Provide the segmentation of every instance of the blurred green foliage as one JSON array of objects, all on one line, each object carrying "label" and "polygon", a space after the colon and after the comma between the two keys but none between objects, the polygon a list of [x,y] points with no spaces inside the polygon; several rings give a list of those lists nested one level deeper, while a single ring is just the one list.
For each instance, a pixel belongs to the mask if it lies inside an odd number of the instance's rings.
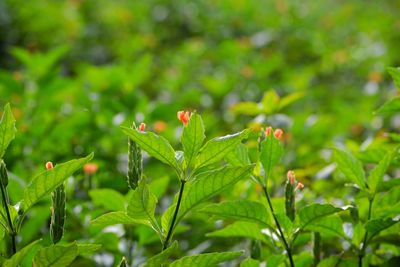
[{"label": "blurred green foliage", "polygon": [[[385,101],[399,92],[385,69],[389,66],[400,66],[400,2],[388,0],[376,1],[308,1],[286,0],[260,1],[252,0],[218,1],[150,0],[146,1],[64,0],[57,1],[35,0],[2,0],[0,4],[0,107],[10,101],[17,121],[18,133],[4,160],[13,174],[10,179],[10,195],[20,200],[23,186],[50,160],[56,163],[94,151],[99,170],[94,179],[94,187],[114,189],[126,194],[127,139],[118,126],[145,121],[147,127],[177,144],[181,127],[175,112],[185,109],[196,110],[202,114],[208,136],[224,135],[248,127],[256,129],[269,125],[282,128],[286,133],[284,167],[297,170],[298,177],[307,185],[302,201],[323,197],[328,201],[338,201],[335,197],[352,192],[350,188],[342,188],[343,179],[332,175],[330,147],[346,146],[365,162],[377,162],[381,157],[383,148],[390,146],[384,131],[399,131],[399,118],[376,116],[373,112]],[[87,222],[108,210],[104,205],[90,204],[87,192],[71,200],[74,190],[70,186],[67,207],[66,240],[83,239],[103,244],[104,252],[112,253],[111,262],[119,262],[124,254],[118,247],[118,234],[90,227]],[[223,250],[231,245],[221,240],[204,241],[204,235],[214,229],[213,225],[200,223],[205,217],[198,216],[187,221],[196,227],[196,235],[182,234],[188,249],[194,249],[203,241],[205,246]],[[32,217],[22,230],[23,244],[29,244],[50,216],[47,206],[34,208]],[[160,183],[160,194],[167,189],[169,178],[174,176],[168,169],[145,157],[146,174],[153,183]],[[147,228],[137,227],[128,234],[140,243],[158,252],[157,239]],[[255,185],[249,182],[240,184],[222,198],[255,197]],[[178,187],[177,179],[171,179],[169,197],[159,200],[164,208]],[[285,180],[277,176],[273,186],[279,193]],[[250,150],[256,146],[256,142],[248,142]],[[139,259],[144,252],[137,251]],[[82,180],[77,184],[84,187]]]}]

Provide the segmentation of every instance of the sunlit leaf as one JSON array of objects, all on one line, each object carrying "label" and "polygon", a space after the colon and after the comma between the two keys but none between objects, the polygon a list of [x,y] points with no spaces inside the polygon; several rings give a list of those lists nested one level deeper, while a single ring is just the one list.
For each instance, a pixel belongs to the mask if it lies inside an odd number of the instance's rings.
[{"label": "sunlit leaf", "polygon": [[176,251],[178,247],[178,244],[175,240],[169,247],[160,253],[148,259],[142,267],[149,267],[162,266],[162,264],[166,263],[166,262],[172,254]]},{"label": "sunlit leaf", "polygon": [[186,256],[171,263],[170,267],[186,267],[190,266],[203,267],[210,267],[215,266],[220,263],[238,258],[239,257],[244,253],[242,252],[223,252],[219,253],[215,252],[216,253],[209,253],[201,254],[190,256]]},{"label": "sunlit leaf", "polygon": [[387,170],[391,163],[391,162],[396,154],[398,149],[397,148],[387,153],[385,156],[371,172],[368,178],[368,184],[372,193],[375,194],[377,189],[379,186]]},{"label": "sunlit leaf", "polygon": [[196,157],[202,145],[205,138],[204,129],[204,125],[202,119],[200,115],[196,113],[192,113],[189,120],[188,124],[184,127],[181,139],[182,144],[184,153],[185,160],[187,165],[190,166]]},{"label": "sunlit leaf", "polygon": [[387,218],[383,219],[382,218],[380,219],[375,219],[371,220],[366,223],[365,228],[367,230],[369,239],[371,239],[382,231],[392,226],[400,221],[400,220],[395,220],[391,218]]},{"label": "sunlit leaf", "polygon": [[258,267],[260,266],[260,262],[257,260],[250,258],[246,258],[245,260],[241,262],[240,267]]},{"label": "sunlit leaf", "polygon": [[278,139],[272,134],[271,134],[265,138],[266,139],[261,142],[261,146],[260,161],[264,169],[266,178],[268,179],[271,177],[271,173],[275,165],[278,164],[283,154],[283,148],[281,143],[279,139]]},{"label": "sunlit leaf", "polygon": [[334,158],[340,172],[342,172],[346,177],[347,178],[358,185],[361,189],[365,189],[366,187],[366,182],[365,173],[362,166],[361,162],[359,161],[349,153],[335,148],[334,153]]},{"label": "sunlit leaf", "polygon": [[91,225],[96,226],[105,227],[111,225],[120,224],[129,225],[144,224],[148,225],[148,220],[143,220],[145,219],[139,220],[135,219],[131,217],[123,211],[115,211],[117,212],[112,212],[104,214],[91,221]]},{"label": "sunlit leaf", "polygon": [[3,158],[4,155],[8,146],[15,137],[16,130],[15,125],[15,120],[12,113],[11,109],[10,104],[6,104],[0,121],[0,158]]},{"label": "sunlit leaf", "polygon": [[338,212],[343,211],[343,209],[341,208],[335,207],[330,204],[311,204],[299,210],[300,226],[303,228],[319,219],[324,217]]},{"label": "sunlit leaf", "polygon": [[3,262],[2,266],[5,267],[19,267],[21,262],[27,254],[35,247],[40,240],[38,240],[33,242],[21,249],[9,259]]},{"label": "sunlit leaf", "polygon": [[71,244],[66,246],[56,245],[52,245],[52,246],[40,249],[36,254],[33,260],[33,266],[59,267],[70,266],[70,265],[78,255],[79,251],[78,246],[75,242]]}]

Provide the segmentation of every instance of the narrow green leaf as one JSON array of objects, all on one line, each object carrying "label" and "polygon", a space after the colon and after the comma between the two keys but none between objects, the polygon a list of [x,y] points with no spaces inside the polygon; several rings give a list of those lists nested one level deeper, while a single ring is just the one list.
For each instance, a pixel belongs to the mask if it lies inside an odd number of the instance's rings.
[{"label": "narrow green leaf", "polygon": [[379,219],[375,219],[371,220],[366,223],[365,228],[367,230],[368,234],[369,240],[371,239],[382,231],[392,226],[400,221],[400,220],[395,220],[391,218],[387,218],[383,219],[381,218]]},{"label": "narrow green leaf", "polygon": [[198,211],[211,215],[219,217],[245,221],[254,222],[258,223],[262,225],[266,225],[268,220],[268,214],[266,209],[264,205],[258,202],[247,200],[237,200],[237,201],[218,203],[220,204],[211,204]]},{"label": "narrow green leaf", "polygon": [[57,164],[53,169],[47,170],[43,172],[36,176],[24,191],[23,208],[24,212],[25,212],[43,197],[49,194],[56,188],[59,186],[76,171],[80,169],[86,163],[90,161],[93,157],[93,153],[88,156],[84,158],[69,161],[65,163]]},{"label": "narrow green leaf", "polygon": [[175,151],[166,139],[152,132],[143,132],[133,129],[126,127],[121,127],[123,132],[130,138],[138,145],[150,155],[154,157],[162,162],[174,167],[177,172],[180,168],[175,158]]},{"label": "narrow green leaf", "polygon": [[245,260],[241,262],[240,267],[259,267],[261,263],[257,260],[250,258],[246,258]]},{"label": "narrow green leaf", "polygon": [[127,214],[134,219],[142,221],[147,221],[148,225],[150,226],[160,234],[161,232],[157,222],[154,215],[155,210],[157,201],[155,195],[150,192],[149,188],[144,179],[142,179],[139,183],[138,187],[134,191],[129,201],[127,209]]},{"label": "narrow green leaf", "polygon": [[371,172],[368,178],[368,182],[370,189],[373,194],[375,194],[385,174],[393,159],[397,152],[398,148],[395,149],[387,153],[385,156]]},{"label": "narrow green leaf", "polygon": [[192,113],[190,117],[189,123],[184,127],[181,139],[182,144],[185,158],[187,166],[190,167],[193,161],[196,157],[202,145],[205,138],[204,129],[204,125],[202,119],[200,115],[196,113]]},{"label": "narrow green leaf", "polygon": [[15,137],[16,130],[15,125],[15,120],[12,113],[11,109],[10,104],[6,104],[4,108],[4,111],[2,117],[0,121],[0,158],[4,158],[3,157],[8,146]]},{"label": "narrow green leaf", "polygon": [[256,223],[252,223],[244,221],[237,221],[221,229],[206,234],[206,236],[211,237],[221,237],[225,238],[240,237],[247,238],[255,240],[259,240],[265,242],[266,242],[266,235],[263,234],[262,231],[263,228],[258,224]]},{"label": "narrow green leaf", "polygon": [[40,240],[37,240],[33,242],[21,249],[9,259],[3,262],[3,267],[19,267],[21,262],[27,254],[35,247]]},{"label": "narrow green leaf", "polygon": [[212,171],[205,172],[200,174],[193,180],[187,182],[182,198],[181,204],[177,218],[178,223],[185,215],[188,212],[199,204],[210,199],[228,188],[251,173],[253,166],[249,165],[244,167],[228,167],[226,166],[220,169]]},{"label": "narrow green leaf", "polygon": [[264,169],[266,179],[269,179],[271,176],[271,172],[275,165],[278,164],[283,154],[283,148],[281,143],[272,133],[264,139],[261,143],[261,146],[260,161]]},{"label": "narrow green leaf", "polygon": [[393,79],[396,86],[400,89],[400,68],[390,67],[388,67],[387,70],[392,77],[392,79]]},{"label": "narrow green leaf", "polygon": [[178,247],[178,244],[175,240],[169,247],[160,253],[148,259],[142,267],[150,267],[161,266],[166,263],[171,255],[176,251]]},{"label": "narrow green leaf", "polygon": [[186,256],[171,263],[170,267],[186,267],[190,266],[203,267],[210,267],[215,266],[220,263],[238,258],[239,257],[244,253],[240,251],[241,252],[233,252],[209,253],[201,254],[190,256]]},{"label": "narrow green leaf", "polygon": [[121,211],[125,210],[125,199],[123,195],[117,191],[112,189],[94,189],[89,191],[89,194],[94,204],[101,206],[111,211]]},{"label": "narrow green leaf", "polygon": [[149,221],[145,220],[137,220],[129,216],[126,212],[120,211],[115,211],[117,212],[112,212],[104,214],[91,221],[91,225],[96,226],[105,227],[111,225],[119,224],[130,225],[143,224],[147,225]]},{"label": "narrow green leaf", "polygon": [[40,249],[35,256],[33,260],[33,266],[44,267],[65,267],[70,265],[78,255],[79,250],[77,243],[73,243],[67,246],[55,245]]},{"label": "narrow green leaf", "polygon": [[380,107],[376,111],[375,113],[377,114],[386,115],[391,115],[395,113],[400,111],[400,97],[398,96],[391,99],[386,102]]},{"label": "narrow green leaf", "polygon": [[224,137],[219,137],[209,140],[200,150],[195,163],[195,168],[198,169],[205,166],[215,163],[221,160],[237,146],[243,139],[247,138],[251,130],[247,129],[235,134],[223,136]]},{"label": "narrow green leaf", "polygon": [[365,172],[364,171],[361,162],[359,161],[349,153],[338,149],[334,149],[334,158],[340,172],[341,172],[349,179],[353,182],[357,184],[361,189],[365,189],[367,185],[366,184]]},{"label": "narrow green leaf", "polygon": [[313,204],[306,206],[299,211],[300,225],[302,229],[312,222],[316,221],[316,220],[321,218],[338,212],[343,211],[343,209],[341,208],[335,207],[330,204]]}]

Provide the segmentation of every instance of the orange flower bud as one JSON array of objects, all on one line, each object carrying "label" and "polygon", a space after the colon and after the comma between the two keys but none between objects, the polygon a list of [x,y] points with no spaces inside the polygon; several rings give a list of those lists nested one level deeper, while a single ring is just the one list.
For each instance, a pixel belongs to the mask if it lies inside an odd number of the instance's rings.
[{"label": "orange flower bud", "polygon": [[297,185],[295,190],[302,189],[304,188],[304,184],[303,184],[299,182]]},{"label": "orange flower bud", "polygon": [[145,130],[146,124],[145,123],[141,123],[139,126],[139,131],[144,132]]},{"label": "orange flower bud", "polygon": [[281,138],[283,134],[283,130],[282,130],[278,128],[278,130],[277,128],[274,132],[274,136],[278,139],[282,139]]},{"label": "orange flower bud", "polygon": [[188,123],[190,118],[190,112],[188,111],[184,112],[186,111],[179,111],[177,114],[178,119],[182,122],[185,127]]},{"label": "orange flower bud", "polygon": [[296,180],[294,171],[290,170],[287,172],[287,178],[291,185],[294,186]]},{"label": "orange flower bud", "polygon": [[49,161],[50,162],[45,163],[47,164],[45,165],[47,170],[49,170],[53,168],[53,163]]},{"label": "orange flower bud", "polygon": [[265,131],[265,135],[266,137],[270,135],[272,131],[272,127],[270,126],[266,128]]},{"label": "orange flower bud", "polygon": [[92,175],[96,173],[98,169],[98,165],[94,163],[86,163],[83,167],[84,173],[90,175]]}]

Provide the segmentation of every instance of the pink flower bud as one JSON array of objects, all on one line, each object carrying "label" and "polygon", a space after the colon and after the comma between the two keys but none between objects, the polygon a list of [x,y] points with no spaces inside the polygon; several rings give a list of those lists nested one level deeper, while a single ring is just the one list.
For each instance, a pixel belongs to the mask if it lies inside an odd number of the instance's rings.
[{"label": "pink flower bud", "polygon": [[304,184],[303,184],[299,182],[297,185],[295,190],[302,189],[304,188]]},{"label": "pink flower bud", "polygon": [[83,167],[84,173],[87,174],[92,175],[96,173],[98,169],[98,165],[94,163],[86,163]]},{"label": "pink flower bud", "polygon": [[267,137],[271,134],[272,130],[272,127],[270,126],[266,128],[265,131],[265,136]]},{"label": "pink flower bud", "polygon": [[274,136],[278,139],[282,139],[281,138],[283,134],[283,130],[282,130],[278,128],[278,130],[277,128],[274,132]]},{"label": "pink flower bud", "polygon": [[190,118],[190,112],[188,111],[184,112],[186,111],[179,111],[177,114],[178,119],[182,122],[185,127],[188,123]]},{"label": "pink flower bud", "polygon": [[296,180],[294,171],[290,170],[287,172],[287,178],[291,185],[294,186]]},{"label": "pink flower bud", "polygon": [[49,170],[53,168],[53,163],[49,161],[50,162],[45,163],[47,164],[45,165],[47,170]]},{"label": "pink flower bud", "polygon": [[145,130],[146,124],[145,123],[141,123],[139,126],[139,131],[144,132]]}]

